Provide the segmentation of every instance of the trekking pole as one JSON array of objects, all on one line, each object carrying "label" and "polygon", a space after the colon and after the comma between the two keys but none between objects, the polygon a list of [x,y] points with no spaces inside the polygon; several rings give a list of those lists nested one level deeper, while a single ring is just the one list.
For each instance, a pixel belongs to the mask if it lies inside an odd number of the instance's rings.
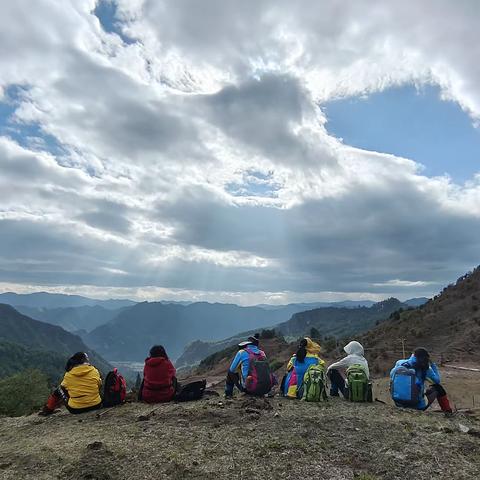
[{"label": "trekking pole", "polygon": [[98,419],[107,413],[115,408],[116,407],[111,407],[107,409],[106,409],[102,412],[96,414],[96,418]]},{"label": "trekking pole", "polygon": [[403,358],[405,358],[405,338],[402,338],[400,339],[402,343],[402,350]]}]

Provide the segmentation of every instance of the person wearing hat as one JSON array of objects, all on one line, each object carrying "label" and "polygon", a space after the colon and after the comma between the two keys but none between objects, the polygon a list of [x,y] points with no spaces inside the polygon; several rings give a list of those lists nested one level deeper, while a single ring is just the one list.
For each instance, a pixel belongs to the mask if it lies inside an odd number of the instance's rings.
[{"label": "person wearing hat", "polygon": [[252,355],[266,358],[265,354],[259,347],[259,335],[257,332],[254,336],[249,336],[247,340],[238,344],[238,350],[228,370],[225,385],[225,398],[232,398],[235,385],[243,393],[245,390],[245,386],[250,369],[250,359]]},{"label": "person wearing hat", "polygon": [[[452,409],[445,390],[441,384],[441,380],[437,365],[431,361],[429,352],[424,348],[420,347],[414,351],[410,358],[397,361],[394,368],[390,371],[392,397],[396,405],[400,407],[414,408],[420,410],[425,410],[430,407],[436,399],[442,411],[446,413],[452,413]],[[395,401],[395,395],[396,381],[401,372],[411,371],[415,376],[416,396],[411,403],[407,404],[401,401]],[[425,391],[425,383],[427,383],[428,387]]]}]

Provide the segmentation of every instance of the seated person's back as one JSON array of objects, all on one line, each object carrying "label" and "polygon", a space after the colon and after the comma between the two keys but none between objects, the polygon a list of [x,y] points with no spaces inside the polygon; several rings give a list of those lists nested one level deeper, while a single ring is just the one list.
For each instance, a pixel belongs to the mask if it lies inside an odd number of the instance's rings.
[{"label": "seated person's back", "polygon": [[299,347],[295,355],[292,356],[287,366],[287,372],[283,382],[283,394],[290,398],[300,398],[302,394],[303,379],[306,372],[311,365],[324,365],[324,361],[319,358],[320,349],[320,345],[312,340],[308,337],[301,340]]},{"label": "seated person's back", "polygon": [[359,342],[354,340],[348,343],[344,348],[345,353],[347,353],[347,356],[332,364],[327,368],[327,373],[331,383],[330,394],[332,396],[338,396],[339,390],[345,397],[347,393],[344,377],[349,367],[356,366],[360,366],[365,373],[367,380],[370,378],[368,362],[364,356],[364,348]]},{"label": "seated person's back", "polygon": [[100,375],[97,369],[88,363],[88,357],[85,362],[75,366],[65,373],[61,386],[67,390],[68,394],[68,407],[75,409],[89,408],[101,404],[100,389],[102,383]]},{"label": "seated person's back", "polygon": [[145,360],[143,385],[141,391],[141,399],[148,403],[168,402],[175,396],[176,370],[166,354],[164,347],[160,346],[154,346],[150,351],[150,356]]}]

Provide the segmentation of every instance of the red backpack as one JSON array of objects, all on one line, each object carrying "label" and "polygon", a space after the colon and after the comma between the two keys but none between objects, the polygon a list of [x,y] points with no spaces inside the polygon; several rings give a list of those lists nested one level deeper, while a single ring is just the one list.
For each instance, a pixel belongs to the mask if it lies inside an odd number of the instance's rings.
[{"label": "red backpack", "polygon": [[118,373],[117,367],[113,371],[109,372],[105,380],[103,402],[103,407],[110,407],[121,404],[125,402],[126,392],[126,382],[124,377]]},{"label": "red backpack", "polygon": [[249,356],[249,370],[247,378],[245,382],[245,388],[246,392],[252,395],[263,396],[271,391],[273,384],[273,380],[269,364],[263,351],[256,353],[247,348],[244,350],[246,350]]}]

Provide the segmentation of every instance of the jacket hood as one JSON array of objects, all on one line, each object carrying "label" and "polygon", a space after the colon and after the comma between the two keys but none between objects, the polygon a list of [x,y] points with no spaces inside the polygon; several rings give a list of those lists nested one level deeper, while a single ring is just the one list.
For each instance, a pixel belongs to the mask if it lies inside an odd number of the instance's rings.
[{"label": "jacket hood", "polygon": [[364,354],[364,349],[362,345],[358,342],[356,341],[352,341],[344,347],[344,351],[349,355],[356,355],[363,356]]},{"label": "jacket hood", "polygon": [[83,376],[89,374],[93,369],[94,371],[95,367],[89,364],[81,364],[83,365],[78,365],[72,368],[68,373],[75,376]]},{"label": "jacket hood", "polygon": [[321,349],[320,345],[312,340],[308,337],[305,337],[305,339],[307,343],[306,347],[307,353],[317,355],[319,354]]},{"label": "jacket hood", "polygon": [[149,357],[145,359],[145,364],[151,366],[156,366],[167,361],[167,359],[163,357]]}]

